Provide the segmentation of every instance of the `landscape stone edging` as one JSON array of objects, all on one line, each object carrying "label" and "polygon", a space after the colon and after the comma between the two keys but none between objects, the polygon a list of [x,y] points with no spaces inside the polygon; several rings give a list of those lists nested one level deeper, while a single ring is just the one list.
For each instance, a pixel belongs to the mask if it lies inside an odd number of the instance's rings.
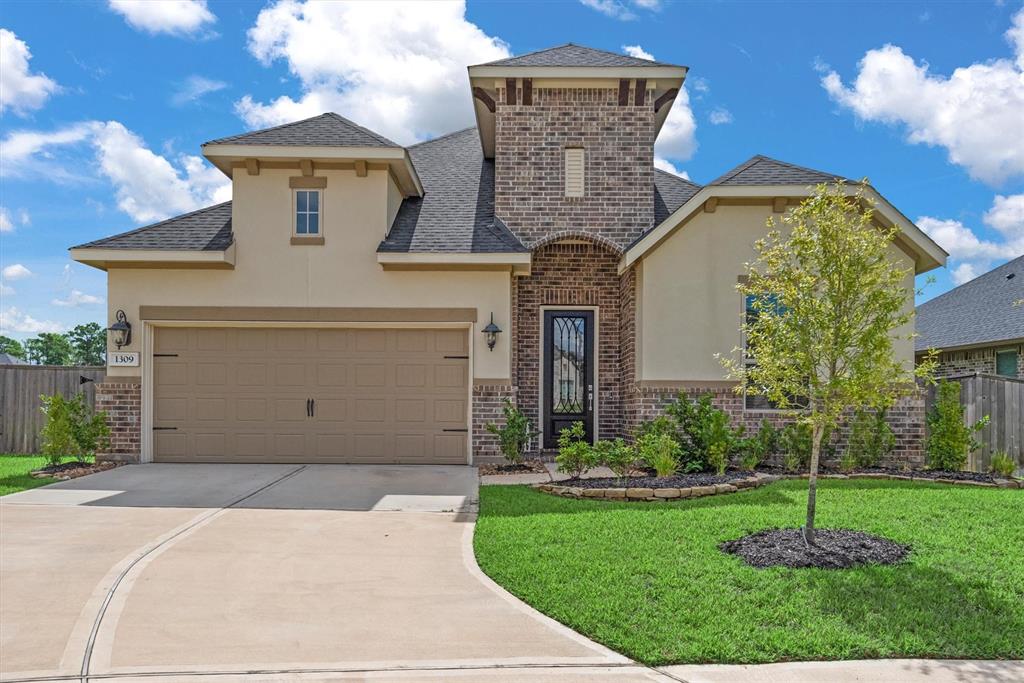
[{"label": "landscape stone edging", "polygon": [[[589,488],[565,486],[554,483],[533,484],[532,487],[543,492],[570,498],[583,498],[596,500],[645,501],[651,502],[725,494],[758,487],[779,480],[807,479],[809,475],[789,474],[775,475],[756,473],[754,475],[726,483],[682,488],[641,488],[629,487]],[[1024,480],[998,479],[994,482],[981,482],[969,480],[940,479],[906,475],[894,475],[882,473],[844,474],[827,473],[818,476],[824,479],[870,479],[907,480],[968,486],[1015,489],[1024,488]]]}]

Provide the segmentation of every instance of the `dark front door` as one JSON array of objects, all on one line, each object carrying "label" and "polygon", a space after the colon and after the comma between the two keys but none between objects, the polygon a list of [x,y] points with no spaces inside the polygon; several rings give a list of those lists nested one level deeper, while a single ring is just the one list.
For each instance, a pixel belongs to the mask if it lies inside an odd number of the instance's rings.
[{"label": "dark front door", "polygon": [[544,311],[543,356],[544,387],[543,391],[544,447],[549,448],[557,447],[557,438],[561,431],[579,420],[583,423],[588,440],[592,441],[593,428],[594,370],[594,334],[593,323],[594,315],[592,311]]}]

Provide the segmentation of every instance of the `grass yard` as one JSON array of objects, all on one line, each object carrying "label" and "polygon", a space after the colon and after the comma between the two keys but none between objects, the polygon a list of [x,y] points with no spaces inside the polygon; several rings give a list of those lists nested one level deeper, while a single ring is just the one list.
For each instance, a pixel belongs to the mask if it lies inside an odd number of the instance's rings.
[{"label": "grass yard", "polygon": [[42,486],[56,481],[56,479],[47,477],[37,479],[29,476],[29,472],[45,466],[46,458],[40,456],[9,454],[0,454],[0,496]]},{"label": "grass yard", "polygon": [[850,570],[754,569],[717,549],[717,544],[767,527],[799,527],[806,509],[806,481],[785,481],[747,492],[669,503],[610,503],[560,498],[519,486],[482,486],[481,509],[474,542],[478,563],[490,577],[537,609],[597,641],[639,661],[650,664],[916,657],[1024,659],[1024,491],[960,487],[906,482],[825,480],[819,483],[818,527],[854,527],[913,546],[908,562],[893,566],[868,566]]}]

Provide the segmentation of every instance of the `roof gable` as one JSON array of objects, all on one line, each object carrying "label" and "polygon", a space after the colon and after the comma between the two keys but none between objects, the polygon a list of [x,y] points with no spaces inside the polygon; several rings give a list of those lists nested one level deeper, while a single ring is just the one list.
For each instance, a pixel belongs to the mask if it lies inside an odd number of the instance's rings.
[{"label": "roof gable", "polygon": [[842,176],[799,166],[777,160],[761,155],[756,155],[713,181],[708,185],[812,185],[820,183],[830,183],[840,180],[847,181]]},{"label": "roof gable", "polygon": [[485,63],[477,66],[547,67],[630,67],[675,66],[665,63],[648,60],[574,44],[568,43],[563,45],[532,52],[522,55]]},{"label": "roof gable", "polygon": [[940,349],[979,345],[1024,338],[1024,307],[1013,304],[1024,297],[1024,254],[917,307],[915,348],[919,351],[934,348]]},{"label": "roof gable", "polygon": [[205,145],[217,145],[221,144],[244,145],[318,146],[335,147],[402,147],[396,143],[333,112],[328,112],[318,116],[274,127],[226,137],[207,142]]}]

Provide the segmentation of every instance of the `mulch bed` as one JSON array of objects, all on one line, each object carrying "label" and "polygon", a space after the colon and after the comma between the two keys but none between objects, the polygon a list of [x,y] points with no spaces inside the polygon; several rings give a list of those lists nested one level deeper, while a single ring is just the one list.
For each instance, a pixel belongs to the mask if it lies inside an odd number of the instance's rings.
[{"label": "mulch bed", "polygon": [[730,472],[723,475],[705,473],[679,474],[668,477],[644,476],[631,476],[621,479],[615,477],[571,479],[556,482],[561,486],[590,489],[621,488],[687,488],[727,483],[750,476],[749,473]]},{"label": "mulch bed", "polygon": [[68,480],[111,469],[118,466],[118,463],[111,462],[95,463],[91,463],[79,461],[71,461],[33,471],[29,474],[36,478],[52,477],[61,480]]},{"label": "mulch bed", "polygon": [[741,557],[747,564],[757,568],[772,567],[842,569],[869,564],[885,565],[898,563],[905,559],[910,551],[910,547],[881,537],[858,531],[843,529],[820,529],[815,532],[815,546],[808,546],[805,542],[800,529],[770,529],[719,544],[719,548],[724,552]]},{"label": "mulch bed", "polygon": [[483,476],[492,475],[527,474],[548,474],[548,470],[540,460],[527,460],[517,464],[510,464],[506,463],[496,464],[483,464],[479,466],[479,474]]},{"label": "mulch bed", "polygon": [[868,468],[854,472],[854,474],[871,474],[875,473],[892,475],[911,476],[917,479],[943,479],[961,481],[972,481],[994,483],[997,477],[989,473],[980,473],[965,471],[923,470],[904,471],[893,468]]}]

